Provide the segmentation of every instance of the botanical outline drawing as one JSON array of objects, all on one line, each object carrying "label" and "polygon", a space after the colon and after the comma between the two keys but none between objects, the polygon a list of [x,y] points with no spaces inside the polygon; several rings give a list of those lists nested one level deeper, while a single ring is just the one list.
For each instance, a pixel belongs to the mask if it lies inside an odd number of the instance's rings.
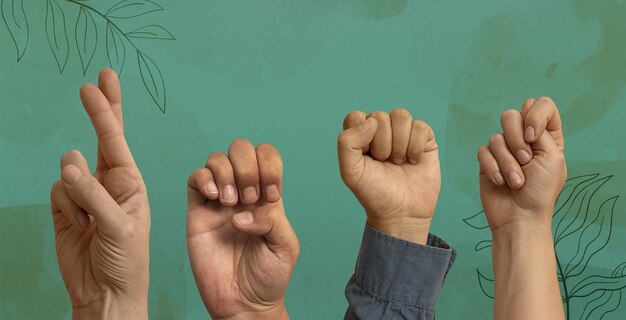
[{"label": "botanical outline drawing", "polygon": [[[175,40],[174,36],[165,28],[157,24],[151,24],[132,30],[124,30],[120,25],[120,21],[131,19],[158,11],[163,11],[162,7],[150,0],[123,0],[116,3],[106,11],[99,10],[87,0],[45,0],[45,22],[43,27],[54,58],[60,73],[64,72],[69,56],[70,50],[77,50],[84,76],[91,63],[100,41],[104,43],[109,64],[121,76],[127,60],[128,44],[134,52],[144,86],[157,107],[164,113],[166,109],[166,89],[164,80],[160,70],[155,61],[136,45],[135,39],[166,40]],[[18,63],[23,58],[29,43],[30,33],[30,27],[24,7],[24,0],[1,0],[0,11],[3,20],[10,34],[16,49]],[[65,14],[72,7],[77,9],[76,21],[70,24],[70,16]],[[97,19],[106,24],[105,30],[98,31]],[[69,30],[73,30],[74,39],[70,40]],[[100,39],[104,32],[104,40]]]},{"label": "botanical outline drawing", "polygon": [[[618,310],[621,304],[622,292],[626,285],[626,262],[614,263],[613,271],[609,274],[598,274],[588,268],[591,259],[605,248],[610,241],[613,230],[613,218],[618,195],[605,199],[598,199],[598,192],[613,176],[605,176],[595,173],[573,177],[567,180],[557,199],[553,219],[553,235],[557,265],[557,273],[567,320],[600,320],[607,314]],[[486,296],[493,298],[493,278],[488,275],[492,270],[487,271],[476,268],[478,281],[482,291]],[[488,231],[489,226],[483,211],[462,220],[473,229]],[[484,240],[477,243],[475,247],[476,253],[492,246],[491,240]],[[578,307],[578,314],[574,314],[573,305]]]}]

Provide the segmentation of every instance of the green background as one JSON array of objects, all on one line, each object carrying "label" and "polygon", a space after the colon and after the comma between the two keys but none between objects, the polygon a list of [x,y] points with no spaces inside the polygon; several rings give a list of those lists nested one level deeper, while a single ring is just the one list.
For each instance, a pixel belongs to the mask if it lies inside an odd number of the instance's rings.
[{"label": "green background", "polygon": [[[122,79],[126,136],[148,187],[152,211],[150,313],[152,319],[207,318],[191,274],[185,242],[186,178],[213,151],[226,151],[231,140],[244,136],[256,144],[269,141],[281,151],[285,165],[284,199],[287,213],[303,248],[286,297],[292,319],[340,319],[347,305],[342,290],[352,272],[364,224],[364,211],[339,178],[335,143],[344,115],[355,108],[368,112],[401,106],[432,125],[441,149],[443,187],[431,231],[449,241],[460,253],[436,304],[439,319],[483,319],[492,317],[492,301],[481,293],[475,269],[490,266],[488,251],[474,252],[474,244],[486,237],[461,220],[479,211],[476,149],[499,129],[499,114],[507,108],[518,108],[526,97],[552,96],[559,106],[564,122],[569,176],[591,173],[614,176],[598,194],[598,200],[621,194],[626,186],[626,2],[569,0],[549,1],[426,1],[376,0],[156,1],[165,9],[120,22],[125,29],[156,23],[168,29],[177,40],[134,39],[134,44],[154,60],[164,79],[167,94],[165,115],[160,111],[144,87],[133,48],[129,46]],[[94,167],[97,141],[77,95],[84,82],[96,82],[98,69],[109,66],[105,48],[105,21],[94,15],[99,32],[96,53],[84,77],[73,36],[79,5],[58,0],[66,15],[70,51],[66,69],[60,73],[45,34],[46,1],[24,1],[31,32],[27,49],[18,63],[15,46],[6,26],[0,27],[0,127],[1,319],[70,318],[70,303],[58,271],[49,208],[49,187],[59,176],[59,157],[70,148],[80,149]],[[616,201],[612,238],[607,247],[591,260],[592,269],[606,274],[626,259],[626,213],[623,199]],[[603,319],[624,319],[626,309],[623,305]],[[114,2],[85,1],[104,13]]]}]

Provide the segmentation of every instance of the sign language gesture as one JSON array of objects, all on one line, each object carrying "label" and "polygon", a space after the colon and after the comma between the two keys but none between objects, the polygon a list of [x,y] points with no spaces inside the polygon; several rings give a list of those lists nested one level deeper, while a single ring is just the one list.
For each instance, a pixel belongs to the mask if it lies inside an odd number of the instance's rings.
[{"label": "sign language gesture", "polygon": [[344,121],[344,130],[338,137],[338,150],[339,166],[342,179],[355,195],[366,211],[368,224],[382,232],[403,239],[422,244],[426,243],[430,224],[436,205],[440,188],[440,169],[437,146],[433,132],[429,125],[420,120],[414,120],[406,109],[396,109],[388,114],[379,110],[368,115],[360,111],[354,111],[348,114]]},{"label": "sign language gesture", "polygon": [[92,175],[86,160],[79,151],[71,150],[61,157],[61,179],[53,184],[51,192],[51,205],[59,267],[72,302],[73,318],[147,319],[147,302],[149,275],[149,243],[150,213],[146,188],[124,137],[122,125],[121,96],[119,80],[113,70],[105,69],[99,75],[98,87],[88,83],[80,88],[80,98],[98,136],[98,155],[96,172]]},{"label": "sign language gesture", "polygon": [[560,116],[556,106],[550,98],[543,97],[538,99],[527,99],[524,103],[521,111],[509,110],[502,114],[501,121],[503,132],[492,136],[488,145],[480,147],[478,154],[480,165],[480,183],[481,199],[492,230],[496,229],[508,223],[531,219],[551,224],[553,210],[556,199],[566,179],[567,171],[563,151],[564,141]]},{"label": "sign language gesture", "polygon": [[261,144],[255,149],[250,142],[240,139],[232,143],[227,154],[219,152],[210,155],[204,167],[195,171],[188,179],[188,203],[187,234],[188,248],[192,269],[200,294],[207,309],[213,319],[288,319],[284,303],[284,295],[299,253],[299,242],[285,215],[282,199],[282,162],[278,151],[270,144]]},{"label": "sign language gesture", "polygon": [[550,98],[543,97],[538,99],[526,99],[521,111],[510,110],[503,113],[501,119],[503,133],[493,135],[486,146],[480,147],[478,154],[480,165],[480,191],[483,207],[492,232],[492,250],[495,286],[494,318],[519,320],[534,319],[565,319],[556,271],[556,261],[551,230],[551,224],[556,199],[565,181],[567,173],[563,150],[564,142],[560,117],[556,106]]}]

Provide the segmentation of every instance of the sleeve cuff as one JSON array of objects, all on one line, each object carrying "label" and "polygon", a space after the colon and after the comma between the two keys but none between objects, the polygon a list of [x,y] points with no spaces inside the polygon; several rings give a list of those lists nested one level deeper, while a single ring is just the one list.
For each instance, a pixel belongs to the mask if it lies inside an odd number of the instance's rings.
[{"label": "sleeve cuff", "polygon": [[456,253],[453,248],[441,239],[429,233],[426,245],[417,244],[387,235],[366,224],[362,243],[357,262],[354,279],[360,289],[377,298],[405,305],[415,306],[421,308],[432,309],[443,282],[456,257]]}]

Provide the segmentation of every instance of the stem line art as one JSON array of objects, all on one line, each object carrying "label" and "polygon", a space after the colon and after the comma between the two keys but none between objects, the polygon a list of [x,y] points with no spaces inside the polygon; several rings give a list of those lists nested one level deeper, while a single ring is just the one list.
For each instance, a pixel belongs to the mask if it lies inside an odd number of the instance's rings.
[{"label": "stem line art", "polygon": [[[618,195],[599,200],[602,189],[607,186],[613,175],[603,176],[597,173],[572,177],[567,180],[556,201],[553,217],[553,235],[558,279],[561,290],[561,295],[565,310],[566,319],[592,320],[601,319],[607,314],[618,310],[621,304],[622,292],[626,287],[626,262],[617,265],[609,275],[589,272],[587,268],[594,256],[606,248],[613,233],[613,219],[619,197]],[[483,210],[462,220],[471,228],[484,233],[489,229]],[[486,297],[493,298],[493,280],[484,275],[489,273],[476,268],[480,289]],[[475,252],[491,247],[491,238],[477,242]],[[583,307],[575,309],[571,307],[574,303]],[[582,310],[577,315],[573,310]]]}]

